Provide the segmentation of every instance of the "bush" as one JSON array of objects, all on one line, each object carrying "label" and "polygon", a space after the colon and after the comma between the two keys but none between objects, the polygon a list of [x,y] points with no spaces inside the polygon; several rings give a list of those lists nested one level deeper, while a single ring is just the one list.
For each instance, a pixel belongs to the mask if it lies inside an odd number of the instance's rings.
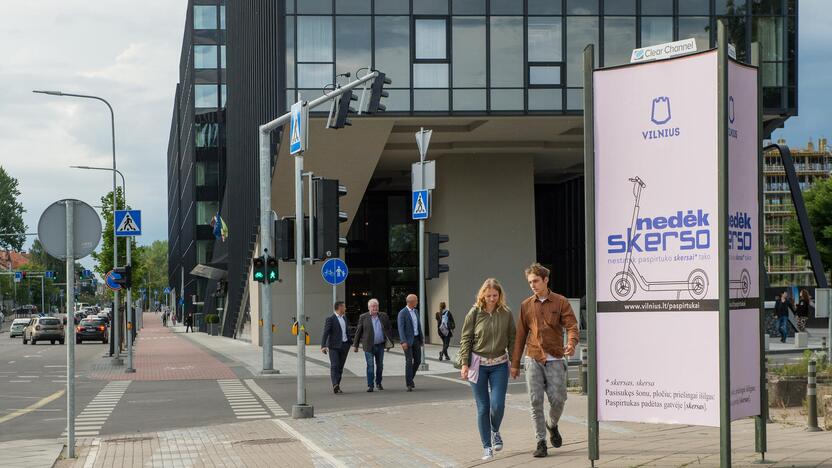
[{"label": "bush", "polygon": [[212,324],[219,323],[219,315],[215,314],[210,314],[206,316],[205,323],[208,324]]},{"label": "bush", "polygon": [[806,349],[799,363],[787,364],[780,366],[769,368],[769,374],[785,377],[808,377],[808,364],[810,360],[814,359],[816,363],[816,371],[818,377],[827,377],[832,378],[832,366],[828,362],[826,352],[814,352]]}]

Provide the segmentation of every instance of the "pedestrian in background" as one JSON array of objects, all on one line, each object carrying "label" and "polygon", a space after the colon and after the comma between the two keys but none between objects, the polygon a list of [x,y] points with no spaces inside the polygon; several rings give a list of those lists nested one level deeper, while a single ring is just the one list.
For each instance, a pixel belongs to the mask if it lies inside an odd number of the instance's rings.
[{"label": "pedestrian in background", "polygon": [[422,347],[424,343],[423,332],[416,307],[418,303],[418,298],[415,294],[411,294],[406,297],[406,307],[400,310],[397,317],[397,322],[401,346],[405,355],[405,376],[407,391],[410,392],[415,388],[414,378],[419,365],[421,364],[421,359]]},{"label": "pedestrian in background", "polygon": [[187,333],[190,332],[188,331],[193,332],[193,327],[192,329],[193,323],[193,315],[191,314],[187,314],[184,320],[184,324],[186,328],[185,332]]},{"label": "pedestrian in background", "polygon": [[168,316],[168,312],[166,310],[162,315],[162,321],[163,327],[167,327]]},{"label": "pedestrian in background", "polygon": [[358,352],[359,342],[362,346],[366,362],[367,392],[374,392],[374,386],[380,390],[384,390],[382,385],[384,353],[387,341],[392,341],[392,331],[390,321],[387,314],[379,314],[379,301],[374,298],[368,301],[368,312],[363,314],[359,317],[358,324],[353,342],[354,352]]},{"label": "pedestrian in background", "polygon": [[781,343],[785,343],[788,335],[789,313],[790,311],[794,311],[794,307],[790,299],[787,291],[783,291],[775,305],[775,314],[778,320],[778,329],[781,335]]},{"label": "pedestrian in background", "polygon": [[509,372],[510,354],[513,350],[516,332],[513,316],[506,304],[503,289],[496,279],[488,278],[479,289],[474,303],[464,320],[458,358],[461,362],[461,379],[469,381],[477,406],[477,424],[483,448],[483,460],[493,459],[494,451],[503,450],[503,441],[500,434],[500,427],[504,412]]},{"label": "pedestrian in background", "polygon": [[443,346],[439,354],[439,360],[443,361],[443,355],[445,359],[450,360],[448,353],[448,350],[455,325],[453,316],[446,306],[446,302],[440,302],[438,311],[435,316],[437,323],[438,334],[442,340]]},{"label": "pedestrian in background", "polygon": [[[514,351],[512,355],[511,376],[516,379],[519,375],[520,361],[525,349],[524,363],[527,388],[531,405],[531,417],[537,441],[534,457],[547,457],[546,433],[548,428],[551,443],[554,448],[562,447],[562,437],[557,426],[567,398],[567,365],[566,356],[574,355],[579,339],[579,334],[576,316],[568,300],[563,296],[556,294],[549,289],[549,270],[538,263],[535,263],[525,270],[526,279],[532,291],[533,295],[522,302],[517,327]],[[548,397],[549,405],[548,422],[543,411],[544,395]],[[563,331],[568,330],[568,342],[563,344]]]},{"label": "pedestrian in background", "polygon": [[321,341],[322,353],[328,354],[330,362],[330,371],[332,387],[335,394],[343,393],[340,387],[343,371],[348,354],[350,343],[348,333],[348,329],[345,317],[346,307],[343,301],[334,302],[334,313],[327,317],[324,325],[323,336]]},{"label": "pedestrian in background", "polygon": [[806,330],[806,325],[808,321],[812,304],[811,297],[806,289],[801,289],[799,297],[799,301],[795,312],[798,331],[803,332]]}]

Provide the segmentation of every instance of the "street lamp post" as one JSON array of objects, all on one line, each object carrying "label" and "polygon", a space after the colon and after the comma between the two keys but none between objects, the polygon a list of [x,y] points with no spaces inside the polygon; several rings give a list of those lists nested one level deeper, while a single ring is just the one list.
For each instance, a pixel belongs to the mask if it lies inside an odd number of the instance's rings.
[{"label": "street lamp post", "polygon": [[[71,168],[90,170],[96,170],[113,171],[121,177],[122,182],[123,208],[127,210],[126,185],[123,173],[119,170],[110,168],[73,165]],[[133,366],[133,334],[129,326],[126,332],[127,350],[127,367],[125,370],[126,373],[134,373],[135,369]],[[129,287],[127,290],[127,322],[135,327],[135,318],[133,317],[132,298],[132,291]],[[127,265],[131,265],[131,250],[132,238],[128,238],[126,244],[126,261]],[[118,344],[118,340],[116,340],[116,345]],[[115,205],[113,210],[115,211]]]},{"label": "street lamp post", "polygon": [[[104,103],[109,109],[111,116],[112,151],[113,157],[113,210],[117,208],[116,186],[117,188],[116,171],[115,131],[114,128],[114,113],[112,107],[109,102],[102,98],[97,96],[68,93],[64,93],[59,91],[33,90],[33,93],[64,97],[72,97],[97,100]],[[115,340],[113,362],[116,365],[123,365],[123,361],[119,355],[120,351],[118,322],[118,291],[114,291],[114,297],[115,309],[113,315],[113,325],[115,336]],[[116,227],[114,224],[113,229],[113,268],[118,267],[117,246],[117,238],[115,235]]]}]

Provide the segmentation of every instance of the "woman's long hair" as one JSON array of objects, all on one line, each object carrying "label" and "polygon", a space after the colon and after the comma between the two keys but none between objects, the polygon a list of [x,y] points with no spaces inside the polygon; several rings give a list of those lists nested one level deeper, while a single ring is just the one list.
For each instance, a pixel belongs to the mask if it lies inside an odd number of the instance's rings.
[{"label": "woman's long hair", "polygon": [[478,308],[481,310],[485,310],[486,303],[485,300],[485,294],[489,289],[493,289],[497,291],[499,295],[496,307],[496,309],[503,309],[507,310],[508,308],[505,301],[505,295],[502,287],[499,281],[493,278],[487,278],[484,282],[478,292],[473,306]]},{"label": "woman's long hair", "polygon": [[800,292],[800,299],[806,301],[807,305],[810,301],[810,297],[809,293],[806,289],[802,289]]}]

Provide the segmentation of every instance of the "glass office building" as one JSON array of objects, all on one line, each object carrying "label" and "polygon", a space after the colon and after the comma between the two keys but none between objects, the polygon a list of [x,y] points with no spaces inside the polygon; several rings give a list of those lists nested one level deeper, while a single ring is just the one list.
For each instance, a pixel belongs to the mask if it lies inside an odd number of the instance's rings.
[{"label": "glass office building", "polygon": [[[521,270],[535,259],[553,267],[552,288],[570,298],[584,295],[582,53],[587,44],[595,44],[597,67],[627,64],[634,48],[694,37],[699,51],[715,46],[716,21],[724,20],[740,61],[750,61],[751,42],[760,42],[766,135],[797,112],[797,0],[254,0],[227,3],[227,164],[227,179],[219,209],[228,215],[230,235],[227,254],[214,252],[206,262],[227,262],[227,302],[222,333],[236,337],[259,318],[256,283],[250,282],[250,260],[258,246],[257,126],[285,113],[300,96],[307,101],[374,68],[391,78],[385,114],[351,117],[354,125],[338,131],[324,129],[328,107],[317,108],[311,115],[307,169],[322,177],[336,178],[349,189],[341,207],[350,217],[341,230],[350,245],[341,255],[350,266],[350,276],[337,295],[346,301],[353,320],[371,297],[379,298],[382,310],[393,315],[402,307],[405,294],[418,290],[417,229],[410,215],[410,165],[418,159],[413,133],[423,127],[434,130],[428,157],[437,161],[437,187],[428,231],[450,235],[450,272],[428,282],[426,305],[430,317],[442,300],[461,315],[467,310],[484,274],[502,279],[514,309],[528,292]],[[279,132],[272,137],[272,209],[280,216],[293,214],[292,160]],[[285,323],[294,315],[294,264],[281,264],[281,277],[289,279],[271,287],[278,342],[294,342]],[[317,277],[318,267],[307,267],[307,313],[313,330],[331,308],[331,292]]]}]

